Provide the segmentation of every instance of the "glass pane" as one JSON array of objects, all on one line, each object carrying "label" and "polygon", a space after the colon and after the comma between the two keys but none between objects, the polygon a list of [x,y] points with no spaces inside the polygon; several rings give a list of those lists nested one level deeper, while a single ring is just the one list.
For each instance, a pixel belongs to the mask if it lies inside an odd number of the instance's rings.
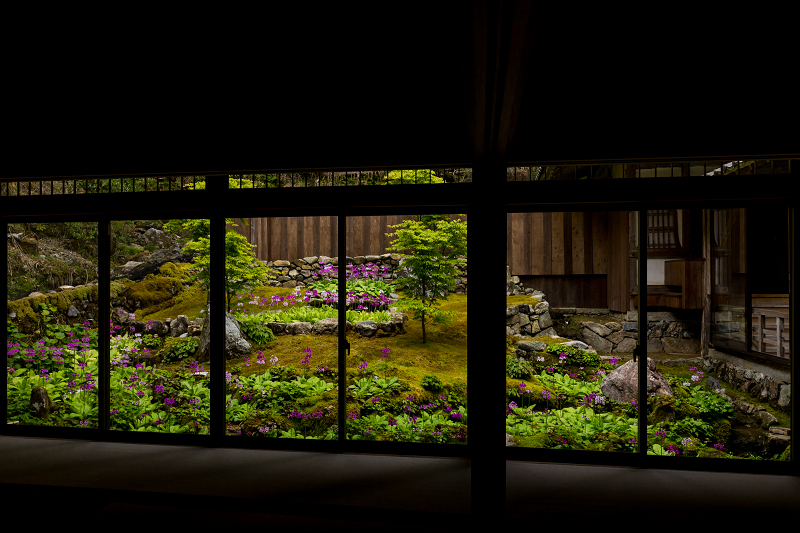
[{"label": "glass pane", "polygon": [[[657,455],[688,457],[788,460],[789,426],[789,386],[788,349],[789,299],[788,210],[731,208],[706,210],[703,239],[710,239],[711,260],[706,268],[706,258],[689,256],[667,260],[664,264],[664,286],[659,285],[657,276],[649,276],[661,265],[648,266],[648,355],[656,364],[648,392],[648,451]],[[724,353],[712,348],[706,357],[702,357],[697,339],[701,336],[705,279],[711,282],[711,338],[713,346],[728,348]],[[767,356],[760,364],[734,354],[748,350]]]},{"label": "glass pane", "polygon": [[[265,269],[266,278],[250,278],[229,286],[228,300],[229,318],[242,331],[242,340],[236,343],[236,349],[226,353],[227,406],[226,410],[227,434],[232,435],[336,440],[338,436],[338,393],[337,242],[338,225],[336,216],[282,217],[234,219],[228,237],[236,233],[251,247],[254,257],[251,263]],[[252,276],[252,269],[228,272],[230,279]],[[228,268],[232,268],[231,253],[227,253]]]},{"label": "glass pane", "polygon": [[712,209],[712,232],[711,239],[713,278],[712,344],[746,352],[746,324],[745,303],[747,250],[746,227],[746,210],[740,208]]},{"label": "glass pane", "polygon": [[637,293],[636,212],[553,212],[549,213],[512,213],[508,215],[507,269],[506,434],[507,445],[537,448],[632,452],[637,450],[638,385],[636,367],[631,355],[639,337],[635,304]]},{"label": "glass pane", "polygon": [[111,226],[111,346],[111,399],[110,426],[112,430],[208,434],[210,411],[209,375],[210,369],[209,327],[206,319],[210,282],[208,266],[210,237],[209,220],[144,220],[112,221]]},{"label": "glass pane", "polygon": [[8,257],[7,329],[8,333],[7,360],[8,379],[7,392],[8,403],[7,422],[11,424],[69,427],[97,427],[98,346],[97,337],[97,223],[64,222],[60,223],[29,223],[8,225],[9,242]]},{"label": "glass pane", "polygon": [[383,215],[348,217],[347,261],[348,311],[347,339],[351,348],[347,361],[347,439],[461,444],[467,442],[467,350],[466,217],[462,215]]}]

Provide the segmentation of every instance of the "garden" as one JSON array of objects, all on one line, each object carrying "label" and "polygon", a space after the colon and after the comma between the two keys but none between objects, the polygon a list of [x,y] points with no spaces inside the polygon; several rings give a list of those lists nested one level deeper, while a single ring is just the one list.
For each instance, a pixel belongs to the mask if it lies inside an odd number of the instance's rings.
[{"label": "garden", "polygon": [[[523,447],[622,452],[638,452],[638,411],[640,406],[634,398],[626,402],[613,400],[601,388],[605,379],[624,364],[635,364],[628,354],[599,354],[563,344],[566,339],[542,337],[536,339],[546,345],[540,352],[529,351],[530,358],[517,358],[515,349],[521,339],[509,335],[506,362],[507,385],[506,430],[508,444]],[[785,445],[769,454],[755,451],[735,435],[737,426],[757,425],[754,420],[742,420],[742,414],[735,412],[733,399],[720,395],[715,387],[722,387],[739,400],[743,399],[730,387],[686,360],[679,360],[674,365],[667,358],[658,365],[658,372],[668,384],[672,394],[649,394],[647,404],[647,454],[665,456],[788,460],[789,447]],[[761,408],[775,416],[778,424],[789,427],[789,416],[767,406]]]},{"label": "garden", "polygon": [[[429,216],[398,225],[393,244],[399,250],[415,249],[416,253],[404,257],[407,277],[391,279],[372,264],[346,264],[347,296],[340,301],[346,308],[350,352],[347,357],[346,439],[418,442],[467,442],[466,369],[466,295],[447,294],[460,257],[466,257],[466,224],[450,222],[446,217]],[[226,421],[228,434],[259,437],[318,439],[338,439],[338,336],[334,334],[285,334],[276,324],[338,327],[337,261],[322,266],[318,279],[294,288],[267,286],[275,273],[253,258],[250,245],[237,232],[226,231],[226,305],[247,346],[247,353],[226,353]],[[209,285],[209,230],[207,221],[174,221],[139,221],[140,228],[153,225],[179,237],[185,253],[194,254],[190,263],[167,263],[138,281],[121,279],[112,283],[111,346],[111,428],[115,430],[207,434],[210,410],[209,376],[212,369],[202,349],[203,336],[163,334],[181,315],[197,330],[205,329]],[[65,320],[63,310],[54,308],[44,294],[45,302],[30,304],[37,324],[21,332],[18,321],[8,320],[8,423],[97,428],[98,338],[92,321]],[[352,325],[383,324],[397,318],[399,333],[380,337],[359,335]],[[115,268],[168,247],[169,243],[146,250],[120,242],[118,248],[128,247],[128,256],[119,256]]]},{"label": "garden", "polygon": [[[350,260],[344,265],[347,295],[338,297],[339,260],[320,256],[311,279],[293,286],[275,286],[277,272],[252,256],[252,246],[235,231],[226,231],[225,305],[239,338],[225,339],[226,351],[226,433],[231,436],[334,440],[343,430],[346,439],[466,444],[468,435],[467,372],[467,295],[451,293],[459,264],[466,256],[466,224],[437,216],[422,216],[394,227],[392,249],[404,260],[393,273],[370,262]],[[172,220],[117,223],[112,267],[123,274],[112,281],[111,356],[111,429],[125,431],[208,434],[210,411],[208,329],[210,250],[208,220]],[[603,381],[630,359],[629,354],[599,354],[570,345],[561,337],[540,336],[534,338],[506,337],[506,432],[508,445],[535,448],[628,452],[638,451],[638,402],[616,401],[603,392]],[[96,303],[96,286],[90,283],[9,300],[7,367],[8,424],[67,427],[98,427],[98,332],[91,312]],[[734,389],[689,361],[671,365],[659,360],[659,370],[673,394],[647,397],[647,453],[651,455],[786,460],[789,448],[765,451],[743,445],[739,435],[752,420],[734,409],[734,400],[758,404],[756,399],[736,396]],[[92,247],[87,228],[66,231],[27,226],[11,229],[38,232],[40,260],[22,250],[9,248],[9,264],[22,271],[37,272],[30,265],[40,263],[41,279],[19,276],[8,286],[20,292],[45,289],[47,261],[56,256],[64,273],[63,258],[82,256],[83,277],[90,271]],[[339,428],[338,305],[345,306],[347,324],[345,427]],[[75,235],[70,249],[46,249],[44,234]],[[779,426],[789,427],[788,415],[764,405]],[[520,341],[541,343],[520,358]],[[164,252],[178,245],[182,255],[165,262]],[[507,306],[520,305],[528,296],[508,296]],[[150,266],[148,273],[137,279],[130,272]],[[381,331],[383,324],[396,324],[396,329]],[[730,396],[718,394],[722,386]]]}]

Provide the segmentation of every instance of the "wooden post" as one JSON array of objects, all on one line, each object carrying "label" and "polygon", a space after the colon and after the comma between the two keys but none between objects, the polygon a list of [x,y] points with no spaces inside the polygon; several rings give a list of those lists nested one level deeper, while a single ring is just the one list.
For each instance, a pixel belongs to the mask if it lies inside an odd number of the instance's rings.
[{"label": "wooden post", "polygon": [[701,327],[701,356],[705,358],[708,356],[710,340],[711,324],[710,320],[711,318],[711,298],[709,294],[706,294],[704,300]]}]

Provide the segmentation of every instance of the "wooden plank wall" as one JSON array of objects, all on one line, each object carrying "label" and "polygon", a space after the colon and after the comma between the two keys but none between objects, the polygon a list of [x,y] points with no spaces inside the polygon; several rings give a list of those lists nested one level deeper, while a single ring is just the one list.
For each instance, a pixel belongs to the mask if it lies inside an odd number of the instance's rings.
[{"label": "wooden plank wall", "polygon": [[[338,222],[336,216],[310,217],[278,217],[245,219],[243,224],[238,218],[233,221],[239,225],[234,230],[247,237],[250,243],[256,245],[255,254],[261,261],[290,260],[304,257],[325,255],[331,257],[338,257]],[[380,255],[386,253],[392,239],[385,234],[394,231],[390,226],[414,217],[411,215],[347,216],[346,255],[353,257],[361,255]],[[466,216],[449,215],[451,219],[459,218],[466,220]]]},{"label": "wooden plank wall", "polygon": [[[550,287],[549,302],[556,307],[606,307],[615,311],[631,310],[631,285],[635,285],[635,258],[631,258],[632,234],[636,227],[630,212],[541,212],[537,213],[511,213],[507,215],[507,260],[513,276],[567,276],[560,280],[540,281]],[[264,261],[324,255],[338,257],[337,217],[321,217],[282,217],[245,219],[250,225],[241,224],[235,229],[255,244],[257,257]],[[347,216],[348,227],[346,239],[348,256],[385,254],[392,239],[385,234],[393,231],[389,226],[413,217],[409,215]],[[598,276],[606,276],[606,291],[598,291]]]},{"label": "wooden plank wall", "polygon": [[[630,224],[628,212],[546,212],[542,213],[507,213],[507,261],[513,275],[547,286],[550,293],[542,289],[553,307],[591,307],[608,308],[617,311],[628,311],[630,298]],[[598,292],[598,275],[606,276],[606,290]],[[546,276],[560,276],[548,280]]]}]

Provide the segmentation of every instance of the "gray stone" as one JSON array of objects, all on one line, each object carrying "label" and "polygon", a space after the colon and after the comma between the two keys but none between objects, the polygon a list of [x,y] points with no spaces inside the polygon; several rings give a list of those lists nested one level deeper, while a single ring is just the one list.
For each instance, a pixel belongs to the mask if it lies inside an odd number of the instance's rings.
[{"label": "gray stone", "polygon": [[548,336],[546,337],[560,338],[557,332],[551,327],[548,328],[544,330],[543,330],[536,335],[535,334],[534,338]]},{"label": "gray stone", "polygon": [[694,354],[700,352],[699,342],[694,339],[689,339],[669,337],[666,336],[661,339],[664,353],[677,353]]},{"label": "gray stone", "polygon": [[548,328],[552,326],[553,322],[550,315],[548,311],[546,311],[539,315],[539,326],[542,328]]},{"label": "gray stone", "polygon": [[713,376],[709,376],[705,382],[703,387],[709,390],[715,390],[721,388],[722,388],[721,385],[717,379],[716,380]]},{"label": "gray stone", "polygon": [[647,342],[647,353],[663,353],[664,349],[663,350],[663,345],[661,339],[657,338],[650,338]]},{"label": "gray stone", "polygon": [[529,324],[530,323],[530,319],[527,314],[520,313],[518,316],[519,316],[519,322],[520,326],[525,326]]},{"label": "gray stone", "polygon": [[309,322],[296,322],[288,324],[286,328],[286,332],[293,335],[302,335],[311,333],[312,329],[312,324]]},{"label": "gray stone", "polygon": [[170,323],[170,336],[175,337],[179,337],[188,332],[189,318],[185,315],[178,315],[176,319],[172,320]]},{"label": "gray stone", "polygon": [[780,387],[780,391],[778,397],[778,405],[783,408],[787,408],[790,403],[790,384],[785,384]]},{"label": "gray stone", "polygon": [[781,435],[785,435],[789,436],[791,433],[790,428],[786,427],[783,427],[773,426],[769,428],[769,432],[775,434]]},{"label": "gray stone", "polygon": [[782,454],[790,444],[792,439],[789,436],[770,432],[767,436],[767,446],[768,450],[767,455]]},{"label": "gray stone", "polygon": [[364,321],[354,324],[354,328],[356,332],[362,336],[367,337],[371,337],[375,335],[377,331],[377,322],[369,320],[368,321]]},{"label": "gray stone", "polygon": [[605,324],[605,327],[609,329],[613,332],[620,332],[622,329],[622,324],[619,322],[613,321]]},{"label": "gray stone", "polygon": [[584,327],[588,329],[600,336],[605,337],[609,335],[612,331],[604,326],[601,325],[594,322],[589,321],[585,321],[580,324]]},{"label": "gray stone", "polygon": [[67,314],[68,317],[76,317],[80,316],[80,312],[74,305],[70,305]]},{"label": "gray stone", "polygon": [[326,318],[319,321],[313,325],[312,329],[312,333],[315,334],[338,335],[338,318]]},{"label": "gray stone", "polygon": [[[165,336],[169,333],[169,329],[166,324],[162,321],[158,320],[154,320],[148,323],[149,329],[148,331],[146,326],[145,328],[146,332],[155,335],[161,336]],[[202,325],[202,319],[198,318],[199,325]]]},{"label": "gray stone", "polygon": [[543,301],[539,303],[534,307],[534,313],[538,315],[548,312],[550,307],[548,303],[544,301]]},{"label": "gray stone", "polygon": [[[604,395],[618,402],[627,403],[638,398],[638,363],[631,360],[610,372],[601,383],[601,390]],[[671,388],[661,373],[657,371],[655,361],[647,358],[647,393],[666,396],[674,396]]]},{"label": "gray stone", "polygon": [[49,419],[51,412],[51,407],[52,405],[51,400],[45,388],[41,386],[36,386],[32,389],[29,403],[30,407],[36,412],[36,416],[43,419]]},{"label": "gray stone", "polygon": [[778,423],[778,419],[773,415],[767,411],[760,411],[755,413],[755,417],[759,422],[763,428],[768,429],[770,425],[774,425]]},{"label": "gray stone", "polygon": [[581,335],[584,342],[593,347],[599,352],[610,353],[613,348],[613,344],[600,336],[595,332],[588,328],[583,328]]},{"label": "gray stone", "polygon": [[721,397],[726,400],[728,404],[732,407],[734,407],[734,402],[730,396],[728,396],[724,388],[718,388],[720,389],[715,389],[713,392]]},{"label": "gray stone", "polygon": [[518,344],[519,349],[528,352],[540,352],[545,350],[547,346],[546,343],[539,341],[520,341]]},{"label": "gray stone", "polygon": [[755,409],[753,405],[749,403],[742,401],[734,401],[734,405],[737,410],[745,414],[752,414]]},{"label": "gray stone", "polygon": [[611,352],[618,353],[633,353],[634,349],[636,346],[636,340],[632,338],[624,338]]},{"label": "gray stone", "polygon": [[[252,349],[251,344],[245,340],[244,336],[238,323],[229,313],[225,313],[225,336],[223,344],[223,349],[226,360],[238,358],[249,353]],[[210,337],[210,305],[206,313],[201,334],[198,343],[198,362],[210,361],[210,350],[211,346]]]},{"label": "gray stone", "polygon": [[519,312],[518,307],[516,306],[511,306],[506,308],[506,317],[509,318],[514,316],[518,314]]},{"label": "gray stone", "polygon": [[607,340],[615,345],[619,344],[625,337],[623,332],[618,330],[613,332],[605,338]]},{"label": "gray stone", "polygon": [[586,350],[590,348],[586,343],[576,340],[572,340],[572,341],[561,343],[564,346],[569,347],[573,347],[579,349]]},{"label": "gray stone", "polygon": [[638,331],[638,322],[630,321],[629,321],[622,322],[623,331],[636,332]]}]

